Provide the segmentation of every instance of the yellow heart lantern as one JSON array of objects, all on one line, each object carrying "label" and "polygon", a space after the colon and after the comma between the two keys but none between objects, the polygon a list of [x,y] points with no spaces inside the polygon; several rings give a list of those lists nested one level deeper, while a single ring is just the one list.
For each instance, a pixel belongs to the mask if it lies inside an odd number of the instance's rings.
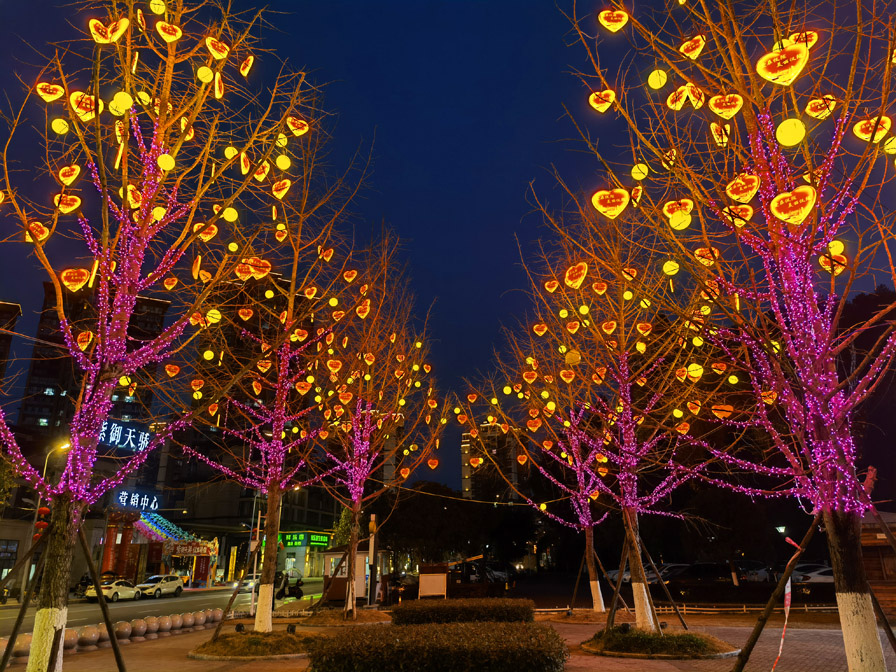
[{"label": "yellow heart lantern", "polygon": [[592,204],[596,210],[609,219],[614,219],[620,215],[626,208],[630,200],[630,193],[624,189],[618,188],[610,190],[600,190],[594,193],[592,197]]}]

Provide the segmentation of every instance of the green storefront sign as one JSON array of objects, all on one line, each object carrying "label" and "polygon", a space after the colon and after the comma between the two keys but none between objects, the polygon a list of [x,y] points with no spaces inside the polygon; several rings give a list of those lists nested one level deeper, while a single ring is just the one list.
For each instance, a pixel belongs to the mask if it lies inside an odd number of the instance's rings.
[{"label": "green storefront sign", "polygon": [[330,536],[324,533],[304,532],[294,532],[290,533],[281,533],[278,540],[285,546],[301,546],[320,547],[325,548],[329,546]]}]

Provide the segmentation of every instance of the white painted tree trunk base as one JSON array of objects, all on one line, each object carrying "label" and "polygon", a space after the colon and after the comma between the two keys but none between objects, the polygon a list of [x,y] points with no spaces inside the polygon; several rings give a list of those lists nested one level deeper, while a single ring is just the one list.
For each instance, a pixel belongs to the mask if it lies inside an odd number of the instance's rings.
[{"label": "white painted tree trunk base", "polygon": [[870,594],[866,593],[843,593],[837,592],[836,596],[849,672],[886,672],[884,656]]},{"label": "white painted tree trunk base", "polygon": [[[63,648],[61,639],[64,635],[67,618],[67,607],[61,608],[50,608],[40,609],[36,612],[31,645],[26,672],[54,672],[62,671]],[[57,649],[56,665],[52,668],[48,668],[55,637],[60,639]]]},{"label": "white painted tree trunk base", "polygon": [[272,610],[274,590],[273,584],[260,584],[255,619],[255,624],[254,628],[256,632],[272,632]]},{"label": "white painted tree trunk base", "polygon": [[600,586],[598,581],[589,581],[593,605],[593,610],[596,612],[604,612],[605,608]]},{"label": "white painted tree trunk base", "polygon": [[654,614],[651,608],[648,597],[646,584],[642,583],[632,583],[636,624],[636,628],[649,632],[658,632],[659,628]]}]

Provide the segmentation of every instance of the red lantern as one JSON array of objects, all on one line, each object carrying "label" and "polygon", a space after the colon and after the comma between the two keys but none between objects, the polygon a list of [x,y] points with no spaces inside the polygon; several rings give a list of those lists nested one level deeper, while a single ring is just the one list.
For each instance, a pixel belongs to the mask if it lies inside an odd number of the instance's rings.
[{"label": "red lantern", "polygon": [[49,515],[51,511],[48,507],[42,506],[38,508],[37,512],[39,516],[45,516]]}]

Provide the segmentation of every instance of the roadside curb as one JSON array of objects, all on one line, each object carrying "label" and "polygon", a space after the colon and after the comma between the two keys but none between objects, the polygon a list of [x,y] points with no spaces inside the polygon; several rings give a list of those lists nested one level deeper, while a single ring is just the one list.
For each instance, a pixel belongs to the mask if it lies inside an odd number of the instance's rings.
[{"label": "roadside curb", "polygon": [[715,654],[682,657],[669,654],[648,654],[616,652],[609,652],[596,649],[584,643],[580,643],[580,648],[590,654],[598,656],[613,658],[641,659],[658,660],[707,660],[731,658],[737,656],[741,651],[741,649]]}]

